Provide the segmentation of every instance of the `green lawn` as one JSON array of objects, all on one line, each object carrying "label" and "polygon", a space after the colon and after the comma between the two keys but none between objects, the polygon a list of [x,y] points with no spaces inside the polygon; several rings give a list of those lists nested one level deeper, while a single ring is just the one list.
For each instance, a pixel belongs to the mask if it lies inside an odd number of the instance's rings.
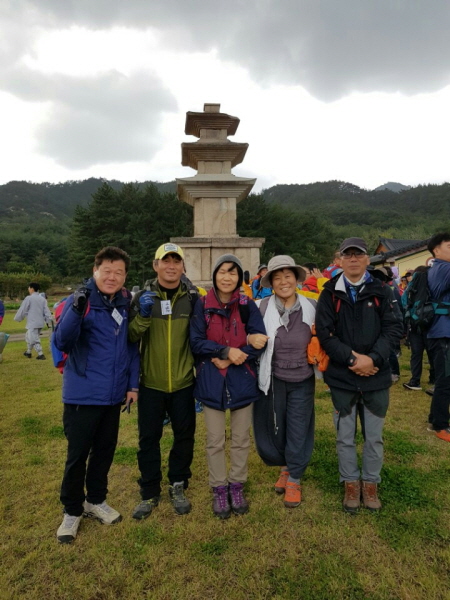
[{"label": "green lawn", "polygon": [[26,329],[26,320],[19,322],[14,321],[14,317],[17,311],[15,310],[6,310],[4,318],[1,327],[0,331],[10,334],[17,333],[25,333]]},{"label": "green lawn", "polygon": [[[24,333],[26,332],[26,318],[20,322],[14,321],[14,317],[18,310],[6,310],[4,318],[0,330],[5,333],[11,334]],[[44,325],[43,331],[46,331],[47,327],[48,326]],[[50,311],[53,313],[54,311],[50,307]]]},{"label": "green lawn", "polygon": [[[406,392],[399,383],[393,388],[385,431],[385,464],[380,492],[384,508],[378,516],[364,511],[352,518],[341,510],[342,492],[338,477],[329,395],[322,384],[318,384],[316,442],[313,460],[303,481],[303,503],[298,509],[286,509],[272,489],[278,472],[265,466],[252,449],[248,487],[249,514],[222,522],[212,517],[204,451],[205,433],[202,414],[197,417],[198,428],[192,481],[188,492],[194,508],[186,517],[175,516],[164,489],[162,502],[146,522],[134,522],[130,514],[139,500],[135,454],[137,439],[136,410],[122,416],[118,448],[110,476],[108,501],[124,515],[123,523],[109,527],[84,519],[75,543],[64,547],[56,542],[56,531],[62,516],[58,497],[66,447],[61,424],[60,375],[52,366],[47,338],[42,342],[49,360],[43,362],[23,358],[23,342],[8,343],[0,369],[2,415],[0,437],[2,463],[1,474],[0,599],[53,600],[229,599],[234,600],[263,599],[404,600],[449,598],[450,551],[450,446],[425,430],[430,398],[422,392]],[[165,429],[162,443],[165,472],[171,437],[170,427]],[[402,382],[408,379],[407,361],[402,363]]]}]

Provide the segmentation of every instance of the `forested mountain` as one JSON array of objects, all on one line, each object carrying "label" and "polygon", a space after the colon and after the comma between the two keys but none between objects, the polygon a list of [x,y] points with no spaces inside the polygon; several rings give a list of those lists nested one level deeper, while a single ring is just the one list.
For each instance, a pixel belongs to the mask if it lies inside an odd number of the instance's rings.
[{"label": "forested mountain", "polygon": [[[13,181],[0,186],[0,219],[15,217],[20,214],[38,218],[45,217],[61,219],[72,217],[77,205],[86,206],[90,201],[93,195],[106,180],[97,178],[92,178],[82,181],[70,181],[55,184],[47,183],[34,183],[22,181]],[[151,183],[162,192],[175,192],[175,182],[161,183],[155,183],[147,181],[139,184],[142,188]],[[106,181],[113,189],[118,190],[123,186],[123,182],[115,180]]]},{"label": "forested mountain", "polygon": [[[131,253],[134,264],[141,267],[132,272],[138,283],[147,276],[152,264],[149,257],[156,247],[171,236],[192,234],[192,209],[175,198],[175,182],[127,184],[99,179],[90,179],[85,181],[71,181],[60,184],[13,182],[0,186],[0,271],[34,270],[59,278],[69,275],[81,275],[92,262],[93,253],[103,244],[118,244]],[[450,230],[450,184],[419,186],[397,192],[387,189],[369,191],[347,182],[331,181],[304,185],[277,185],[238,204],[238,233],[242,236],[266,237],[261,259],[266,261],[275,253],[290,254],[299,262],[315,260],[326,265],[333,250],[344,237],[358,235],[366,238],[372,251],[377,245],[379,236],[406,239],[425,239],[438,230]]]},{"label": "forested mountain", "polygon": [[422,185],[399,192],[389,190],[369,191],[349,183],[338,181],[331,181],[304,185],[278,185],[263,191],[263,197],[267,202],[304,211],[312,211],[335,225],[340,236],[353,235],[358,232],[367,237],[372,246],[376,246],[379,234],[392,238],[415,239],[424,239],[433,232],[450,226],[450,183],[439,185]]}]

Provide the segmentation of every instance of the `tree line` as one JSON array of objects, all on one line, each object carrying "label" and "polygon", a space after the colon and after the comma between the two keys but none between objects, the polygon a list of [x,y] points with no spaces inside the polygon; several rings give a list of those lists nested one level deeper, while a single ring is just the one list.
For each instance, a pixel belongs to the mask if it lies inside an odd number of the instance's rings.
[{"label": "tree line", "polygon": [[[92,179],[84,182],[68,182],[64,184],[30,184],[26,182],[13,182],[0,187],[0,272],[39,272],[57,281],[67,278],[80,278],[90,272],[94,255],[99,248],[108,244],[120,245],[133,257],[129,282],[140,285],[152,272],[152,258],[157,247],[171,237],[193,235],[192,208],[176,199],[174,182],[163,184],[127,184]],[[437,231],[450,228],[450,184],[420,186],[397,193],[387,190],[369,192],[346,182],[333,181],[304,185],[277,185],[259,194],[252,194],[237,206],[237,228],[240,236],[264,237],[266,241],[261,252],[261,260],[267,262],[274,254],[291,254],[297,262],[317,261],[321,267],[328,264],[334,250],[343,238],[356,235],[366,238],[372,251],[377,246],[379,236],[403,239],[425,239]]]}]

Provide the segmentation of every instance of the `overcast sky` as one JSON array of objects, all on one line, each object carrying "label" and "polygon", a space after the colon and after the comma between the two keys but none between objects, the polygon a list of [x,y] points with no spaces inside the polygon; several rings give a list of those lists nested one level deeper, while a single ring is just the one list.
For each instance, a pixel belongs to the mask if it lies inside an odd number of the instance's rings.
[{"label": "overcast sky", "polygon": [[304,183],[340,179],[370,189],[391,180],[411,185],[449,181],[450,97],[450,2],[439,0],[168,0],[0,0],[0,183],[16,180],[57,182],[97,177],[127,181],[166,181],[196,174],[193,170],[181,166],[181,142],[197,140],[184,134],[185,112],[202,110],[205,102],[221,103],[221,110],[242,120],[233,141],[250,143],[245,160],[233,173],[257,178],[256,191],[278,183]]}]

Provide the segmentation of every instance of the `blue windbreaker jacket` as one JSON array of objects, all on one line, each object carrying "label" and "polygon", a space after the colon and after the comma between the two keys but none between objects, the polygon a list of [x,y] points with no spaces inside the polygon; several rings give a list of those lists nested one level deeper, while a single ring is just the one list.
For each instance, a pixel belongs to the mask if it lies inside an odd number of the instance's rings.
[{"label": "blue windbreaker jacket", "polygon": [[[73,294],[68,298],[55,331],[54,341],[57,348],[69,355],[64,368],[62,397],[63,403],[93,405],[112,405],[122,402],[127,391],[139,387],[139,354],[137,344],[132,344],[127,341],[129,308],[131,296],[127,290],[123,289],[117,293],[111,301],[99,291],[94,281],[90,278],[86,287],[90,288],[89,307],[84,316],[79,315],[73,308]],[[119,326],[112,314],[115,308],[124,320]]]},{"label": "blue windbreaker jacket", "polygon": [[[450,302],[450,262],[439,259],[434,259],[432,267],[428,270],[428,284],[431,296],[434,301],[446,302]],[[450,338],[450,316],[446,315],[437,315],[434,319],[432,324],[427,334],[427,338]]]}]

